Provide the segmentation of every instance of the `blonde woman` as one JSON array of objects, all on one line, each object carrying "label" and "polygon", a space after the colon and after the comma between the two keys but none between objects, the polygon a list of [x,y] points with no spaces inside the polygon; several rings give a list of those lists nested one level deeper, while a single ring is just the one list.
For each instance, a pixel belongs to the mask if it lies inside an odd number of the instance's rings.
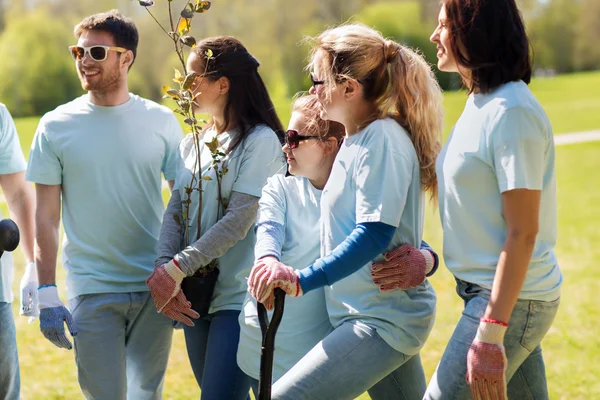
[{"label": "blonde woman", "polygon": [[273,399],[353,399],[368,389],[373,399],[392,398],[420,399],[425,391],[425,381],[420,358],[409,372],[403,369],[402,373],[415,376],[404,384],[379,386],[375,384],[417,356],[432,328],[435,312],[435,293],[427,280],[412,289],[383,292],[373,282],[372,262],[383,260],[381,254],[402,244],[420,246],[423,229],[424,191],[435,197],[437,186],[434,163],[440,147],[439,138],[442,126],[441,91],[427,63],[415,51],[384,38],[377,32],[363,25],[351,24],[324,31],[316,40],[310,62],[313,84],[311,90],[323,107],[322,118],[344,124],[345,138],[337,155],[321,198],[321,258],[308,267],[296,270],[279,262],[269,261],[255,264],[250,277],[249,290],[258,301],[269,303],[275,287],[283,288],[289,296],[300,296],[323,286],[329,319],[334,330],[273,385]]}]

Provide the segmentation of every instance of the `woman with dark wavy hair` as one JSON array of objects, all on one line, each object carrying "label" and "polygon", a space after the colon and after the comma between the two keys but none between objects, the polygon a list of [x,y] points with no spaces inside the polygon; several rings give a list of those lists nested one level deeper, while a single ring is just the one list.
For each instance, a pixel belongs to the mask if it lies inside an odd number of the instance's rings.
[{"label": "woman with dark wavy hair", "polygon": [[548,117],[528,87],[532,70],[529,43],[521,16],[514,0],[443,0],[438,22],[430,40],[437,45],[438,68],[443,71],[459,73],[470,94],[465,107],[437,161],[440,215],[444,232],[444,261],[456,279],[458,293],[466,307],[425,394],[425,399],[496,399],[549,398],[540,343],[551,326],[558,308],[562,276],[553,250],[557,233],[557,214],[553,133]]},{"label": "woman with dark wavy hair", "polygon": [[[255,222],[262,189],[271,175],[285,172],[282,149],[283,128],[276,114],[270,97],[258,71],[259,63],[236,38],[225,36],[203,39],[193,50],[187,61],[187,70],[198,75],[191,89],[195,94],[195,112],[210,114],[209,124],[197,142],[192,134],[185,136],[179,147],[179,162],[174,190],[163,220],[155,269],[147,282],[159,311],[172,318],[186,324],[184,328],[187,352],[204,400],[248,399],[249,379],[238,367],[236,357],[240,331],[238,319],[247,288],[246,279],[253,265],[255,234],[250,228]],[[181,291],[182,280],[193,275],[217,258],[219,273],[207,316],[191,321],[199,316],[191,308],[186,295],[197,293],[203,289]],[[210,142],[217,143],[223,159],[218,163],[220,172],[225,172],[219,184],[214,167]],[[192,180],[202,183],[202,203],[197,189],[190,189]],[[219,211],[220,197],[227,199],[224,213]],[[198,174],[196,153],[201,152],[201,168]],[[201,213],[201,226],[198,226],[198,213]],[[184,243],[183,237],[190,237],[189,243]],[[189,201],[189,207],[184,206]]]}]

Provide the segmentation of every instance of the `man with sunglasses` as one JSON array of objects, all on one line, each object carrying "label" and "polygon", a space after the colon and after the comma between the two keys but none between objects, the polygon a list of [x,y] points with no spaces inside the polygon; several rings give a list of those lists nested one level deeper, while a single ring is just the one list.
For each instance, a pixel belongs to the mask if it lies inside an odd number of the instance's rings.
[{"label": "man with sunglasses", "polygon": [[[78,43],[68,47],[86,94],[46,114],[40,121],[31,150],[27,178],[37,184],[36,236],[39,245],[35,255],[39,278],[40,327],[44,336],[58,347],[71,349],[72,345],[64,331],[65,322],[74,340],[80,387],[88,399],[160,399],[172,336],[172,321],[164,315],[157,313],[145,282],[153,269],[164,206],[161,193],[161,172],[172,188],[175,173],[176,151],[183,132],[172,112],[167,108],[128,92],[127,74],[135,59],[138,40],[137,28],[131,20],[113,10],[85,18],[74,30]],[[67,273],[68,309],[59,298],[55,278],[61,205],[65,236],[62,261]]]}]

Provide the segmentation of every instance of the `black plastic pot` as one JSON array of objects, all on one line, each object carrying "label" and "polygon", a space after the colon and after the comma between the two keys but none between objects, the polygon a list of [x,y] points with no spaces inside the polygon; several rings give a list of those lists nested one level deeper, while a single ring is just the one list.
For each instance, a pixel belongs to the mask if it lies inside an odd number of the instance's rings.
[{"label": "black plastic pot", "polygon": [[209,309],[216,284],[219,274],[219,269],[216,267],[209,269],[199,269],[194,276],[184,278],[181,285],[182,290],[186,298],[191,302],[192,308],[194,310],[199,314],[201,318],[209,314],[208,313]]}]

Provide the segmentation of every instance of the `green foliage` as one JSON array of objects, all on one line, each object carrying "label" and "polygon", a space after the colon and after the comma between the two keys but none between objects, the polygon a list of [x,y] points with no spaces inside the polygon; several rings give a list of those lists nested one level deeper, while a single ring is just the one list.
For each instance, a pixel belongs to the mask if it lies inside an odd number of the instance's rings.
[{"label": "green foliage", "polygon": [[0,37],[0,77],[0,97],[14,116],[40,115],[71,99],[76,97],[82,93],[72,59],[66,46],[74,41],[72,30],[64,21],[56,20],[49,22],[46,10],[39,8],[33,12],[22,15],[13,15],[5,30]]},{"label": "green foliage", "polygon": [[[408,1],[406,2],[385,2],[373,4],[366,7],[355,16],[356,20],[374,28],[381,32],[383,36],[391,39],[415,49],[419,49],[428,62],[433,65],[437,64],[436,47],[428,40],[435,26],[433,23],[424,23],[421,19],[421,7],[418,1]],[[457,88],[460,82],[456,75],[447,73],[441,72],[434,66],[433,69],[443,89]]]}]

